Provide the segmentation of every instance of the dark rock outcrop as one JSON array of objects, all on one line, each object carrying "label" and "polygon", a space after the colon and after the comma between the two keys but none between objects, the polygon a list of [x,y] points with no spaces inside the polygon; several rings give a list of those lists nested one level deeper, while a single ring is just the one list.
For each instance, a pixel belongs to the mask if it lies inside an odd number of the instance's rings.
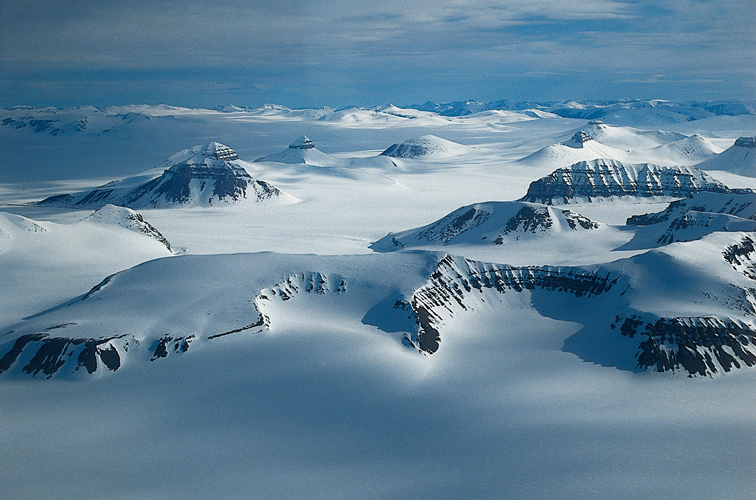
[{"label": "dark rock outcrop", "polygon": [[650,164],[626,165],[614,160],[594,160],[580,162],[569,167],[558,169],[551,174],[531,183],[527,193],[520,201],[549,204],[560,203],[567,203],[575,199],[589,201],[598,198],[630,196],[645,197],[661,196],[676,197],[686,197],[700,191],[725,193],[730,191],[727,187],[707,174],[692,167],[664,167]]},{"label": "dark rock outcrop", "polygon": [[632,316],[625,318],[620,327],[620,333],[631,338],[637,335],[646,338],[639,344],[639,351],[636,357],[639,367],[643,369],[654,368],[659,372],[668,371],[685,371],[691,376],[703,376],[756,365],[756,332],[746,324],[735,320],[710,317],[686,318],[661,318],[650,323]]}]

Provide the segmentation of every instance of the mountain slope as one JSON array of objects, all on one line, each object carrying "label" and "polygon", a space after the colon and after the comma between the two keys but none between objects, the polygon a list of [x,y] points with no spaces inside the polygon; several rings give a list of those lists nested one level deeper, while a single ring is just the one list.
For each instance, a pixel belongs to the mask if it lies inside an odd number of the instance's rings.
[{"label": "mountain slope", "polygon": [[304,164],[323,167],[336,167],[345,166],[347,162],[339,158],[332,156],[321,151],[316,148],[314,142],[307,137],[302,135],[290,144],[288,148],[282,151],[265,156],[254,160],[256,162],[269,162],[289,164]]},{"label": "mountain slope", "polygon": [[604,159],[587,162],[580,162],[569,167],[558,169],[551,174],[531,183],[526,194],[521,201],[551,204],[567,203],[582,200],[590,201],[603,198],[628,196],[641,197],[663,196],[674,197],[684,197],[699,191],[729,192],[727,187],[707,174],[693,167],[666,167],[650,164],[624,164],[617,161]]},{"label": "mountain slope", "polygon": [[696,167],[703,170],[723,170],[750,177],[756,177],[756,137],[739,137],[732,146],[721,153],[697,164]]},{"label": "mountain slope", "polygon": [[658,161],[664,161],[669,164],[676,165],[693,165],[701,162],[716,155],[719,149],[707,139],[699,134],[694,135],[658,146],[649,150],[644,153]]},{"label": "mountain slope", "polygon": [[58,206],[76,208],[96,208],[106,204],[110,204],[133,208],[159,207],[163,208],[176,207],[207,206],[226,203],[235,203],[243,200],[262,201],[283,196],[282,192],[266,182],[252,178],[240,164],[234,162],[239,158],[232,149],[215,141],[207,145],[181,151],[168,159],[168,168],[160,175],[147,180],[145,176],[138,176],[109,183],[90,191],[78,193],[52,196],[41,201],[39,205]]},{"label": "mountain slope", "polygon": [[410,139],[398,144],[394,144],[381,153],[381,155],[396,158],[444,158],[465,153],[467,150],[466,146],[432,135],[425,135],[420,137]]},{"label": "mountain slope", "polygon": [[589,230],[598,228],[600,224],[569,210],[562,210],[544,205],[519,202],[488,202],[462,207],[426,226],[397,233],[391,233],[370,246],[373,250],[381,252],[397,250],[402,248],[442,246],[460,244],[493,244],[498,245],[521,238],[534,238],[549,235],[556,236],[563,232]]},{"label": "mountain slope", "polygon": [[600,159],[612,159],[622,161],[626,159],[627,153],[619,149],[599,143],[584,132],[579,130],[568,141],[548,146],[541,149],[519,160],[524,163],[556,167],[564,165],[571,165],[583,161],[588,161]]},{"label": "mountain slope", "polygon": [[[376,326],[386,342],[432,356],[457,344],[468,335],[497,335],[496,323],[504,313],[513,322],[534,314],[583,326],[565,342],[564,349],[586,360],[630,370],[651,369],[703,376],[756,366],[756,260],[753,237],[744,233],[729,233],[694,242],[672,245],[602,266],[515,266],[482,262],[443,254],[416,252],[330,257],[286,255],[272,253],[177,257],[152,261],[107,278],[83,296],[31,317],[0,336],[0,372],[7,376],[62,377],[109,374],[126,365],[148,369],[146,364],[203,348],[233,349],[234,342],[259,342],[256,336],[334,322]],[[481,332],[469,332],[469,324],[483,324]],[[523,328],[513,330],[510,335],[523,335]]]},{"label": "mountain slope", "polygon": [[140,214],[131,209],[108,204],[103,206],[81,221],[85,223],[109,224],[123,227],[132,231],[150,236],[166,246],[167,250],[171,250],[170,242],[154,227],[142,218]]},{"label": "mountain slope", "polygon": [[82,220],[66,224],[35,220],[16,215],[0,212],[0,279],[0,314],[2,327],[85,292],[105,276],[149,260],[172,256],[169,243],[156,228],[143,219],[140,214],[121,207],[104,207]]}]

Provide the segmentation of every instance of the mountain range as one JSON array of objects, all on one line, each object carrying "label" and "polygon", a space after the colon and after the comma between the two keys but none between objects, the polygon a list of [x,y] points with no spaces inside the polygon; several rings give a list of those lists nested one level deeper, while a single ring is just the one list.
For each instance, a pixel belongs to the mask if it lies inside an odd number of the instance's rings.
[{"label": "mountain range", "polygon": [[145,105],[65,109],[22,107],[0,110],[0,295],[1,496],[16,498],[507,498],[594,498],[747,499],[752,489],[753,392],[756,370],[756,178],[749,174],[756,115],[750,102],[687,103],[655,100],[607,102],[505,103],[300,109],[275,105],[202,109]]}]

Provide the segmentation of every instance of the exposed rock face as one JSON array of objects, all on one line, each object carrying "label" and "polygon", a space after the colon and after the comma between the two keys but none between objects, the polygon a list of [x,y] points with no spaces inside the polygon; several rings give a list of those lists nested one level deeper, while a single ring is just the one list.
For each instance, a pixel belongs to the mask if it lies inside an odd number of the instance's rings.
[{"label": "exposed rock face", "polygon": [[[0,349],[5,352],[0,359],[0,375],[13,369],[35,378],[50,378],[55,375],[68,376],[75,374],[82,368],[89,374],[118,371],[126,355],[146,357],[151,361],[156,361],[172,355],[180,355],[188,351],[193,343],[213,340],[242,332],[254,334],[264,331],[270,327],[271,321],[265,310],[267,305],[274,300],[285,302],[301,294],[325,295],[331,293],[338,295],[347,292],[347,279],[338,275],[328,275],[317,272],[296,273],[269,288],[261,290],[252,302],[252,322],[238,328],[214,333],[203,338],[193,334],[181,335],[166,333],[151,340],[127,334],[94,338],[77,338],[53,333],[77,325],[73,323],[61,324],[20,336]],[[78,302],[86,301],[110,284],[112,276],[105,279],[86,294],[61,307],[66,307]]]},{"label": "exposed rock face", "polygon": [[600,224],[570,210],[562,210],[539,204],[516,202],[488,202],[462,207],[433,223],[419,228],[395,234],[390,234],[370,246],[377,251],[391,251],[411,246],[445,245],[461,243],[504,244],[508,236],[541,236],[557,231],[573,231],[597,229]]},{"label": "exposed rock face", "polygon": [[572,138],[564,144],[573,147],[582,147],[584,143],[593,140],[593,137],[584,131],[580,130],[574,134]]},{"label": "exposed rock face", "polygon": [[756,365],[756,332],[748,325],[740,321],[710,317],[686,318],[661,318],[654,322],[646,322],[635,316],[625,318],[620,327],[620,333],[631,338],[637,335],[646,336],[640,344],[637,356],[638,366],[644,369],[655,368],[657,372],[670,371],[685,371],[691,375],[705,376],[722,371],[726,372],[743,367]]},{"label": "exposed rock face", "polygon": [[740,137],[735,141],[734,146],[738,147],[747,148],[756,148],[756,137]]},{"label": "exposed rock face", "polygon": [[629,196],[647,197],[658,196],[685,197],[700,191],[729,192],[728,188],[705,173],[692,167],[666,167],[650,164],[640,164],[626,165],[614,160],[583,161],[566,168],[558,169],[548,176],[531,183],[527,193],[521,200],[548,204],[565,203],[578,199],[590,201],[597,198]]},{"label": "exposed rock face", "polygon": [[205,146],[183,151],[170,158],[171,166],[159,176],[133,187],[126,187],[128,180],[112,182],[91,191],[70,195],[59,195],[50,197],[40,202],[41,205],[51,205],[78,208],[100,207],[105,204],[111,204],[134,208],[211,205],[221,202],[232,203],[244,199],[262,201],[282,194],[278,189],[266,182],[253,179],[243,167],[232,161],[239,158],[230,147],[214,142]]},{"label": "exposed rock face", "polygon": [[304,135],[302,135],[289,145],[289,149],[302,149],[302,150],[315,148],[314,142]]},{"label": "exposed rock face", "polygon": [[[663,245],[678,241],[691,241],[716,231],[756,231],[756,193],[746,190],[733,191],[729,193],[700,192],[684,199],[671,202],[667,208],[660,212],[633,216],[627,219],[627,225],[638,226],[666,225],[666,230],[657,238],[657,243]],[[646,229],[642,229],[636,234],[641,234]]]},{"label": "exposed rock face", "polygon": [[656,224],[677,218],[691,211],[732,215],[756,221],[756,193],[749,191],[738,191],[729,193],[699,193],[687,198],[671,202],[667,208],[660,212],[641,215],[635,215],[627,219],[627,225],[640,226]]},{"label": "exposed rock face", "polygon": [[[159,301],[177,285],[173,283],[140,302],[128,302],[120,315],[145,314],[145,321],[129,323],[129,332],[118,331],[118,315],[109,319],[114,304],[134,299],[133,292],[153,285],[154,270],[188,270],[212,263],[218,256],[165,259],[153,263],[152,271],[136,268],[107,279],[79,299],[38,315],[3,335],[0,345],[0,374],[45,378],[83,374],[106,374],[119,370],[126,358],[157,362],[168,357],[181,356],[199,344],[211,346],[221,338],[239,334],[252,335],[269,330],[274,322],[323,309],[324,316],[349,311],[355,303],[364,314],[362,323],[396,335],[393,339],[429,356],[441,349],[449,335],[464,336],[469,314],[515,314],[526,309],[544,317],[585,326],[579,333],[592,348],[595,362],[602,362],[601,353],[616,349],[625,360],[623,369],[652,369],[700,376],[756,366],[756,337],[752,319],[756,314],[756,287],[747,284],[756,281],[756,240],[747,235],[730,239],[719,255],[719,266],[701,281],[700,292],[684,292],[663,305],[648,304],[647,295],[669,274],[686,274],[685,266],[702,264],[683,259],[671,265],[671,255],[659,250],[600,267],[513,266],[475,261],[461,257],[425,252],[364,256],[342,265],[334,260],[292,255],[289,263],[259,278],[254,278],[192,317],[184,302]],[[202,292],[208,285],[226,287],[240,270],[276,264],[283,256],[252,255],[226,256],[190,293],[205,305]],[[161,322],[153,315],[165,316],[165,304],[194,319],[179,326],[175,319]],[[679,301],[695,300],[703,314],[693,317],[675,313]],[[699,287],[695,277],[706,268],[700,267],[683,280],[686,289]],[[102,312],[95,322],[84,325],[92,311]],[[317,269],[321,271],[288,272],[292,269]]]},{"label": "exposed rock face", "polygon": [[419,325],[419,329],[416,339],[411,339],[421,351],[431,355],[438,350],[441,340],[440,331],[446,321],[459,312],[473,310],[486,301],[481,299],[487,293],[501,294],[539,289],[569,293],[579,297],[592,297],[608,291],[617,283],[619,276],[603,275],[574,268],[536,267],[516,267],[472,261],[461,257],[445,256],[438,264],[427,285],[415,292],[412,297],[411,304]]},{"label": "exposed rock face", "polygon": [[91,222],[118,225],[139,233],[149,236],[159,241],[171,250],[170,242],[153,226],[143,219],[142,215],[128,208],[108,204],[97,210],[89,216],[82,220],[82,222]]},{"label": "exposed rock face", "polygon": [[123,353],[127,351],[134,339],[127,339],[122,336],[94,339],[69,338],[50,335],[49,330],[60,328],[64,328],[68,325],[59,325],[46,331],[22,336],[17,339],[10,350],[0,359],[0,373],[7,371],[19,358],[23,351],[33,351],[33,354],[21,369],[23,373],[35,377],[40,375],[46,378],[50,378],[68,363],[73,373],[83,367],[91,375],[101,366],[106,367],[110,371],[115,371],[122,365],[119,350]]},{"label": "exposed rock face", "polygon": [[663,235],[658,238],[657,244],[664,245],[680,241],[692,241],[698,239],[704,234],[716,231],[756,231],[756,221],[722,214],[716,214],[701,212],[691,211],[670,221]]}]

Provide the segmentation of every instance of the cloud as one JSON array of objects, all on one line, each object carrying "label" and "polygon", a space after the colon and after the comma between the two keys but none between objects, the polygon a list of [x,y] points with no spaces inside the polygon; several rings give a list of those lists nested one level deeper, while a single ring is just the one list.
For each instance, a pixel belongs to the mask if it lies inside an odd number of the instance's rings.
[{"label": "cloud", "polygon": [[218,79],[252,79],[268,86],[327,91],[329,87],[356,87],[377,78],[363,93],[363,100],[391,95],[391,85],[405,93],[414,79],[421,81],[424,89],[433,95],[432,75],[439,75],[437,89],[458,87],[459,95],[479,91],[483,82],[513,74],[586,71],[601,73],[636,70],[644,74],[660,73],[662,68],[677,68],[681,73],[694,66],[712,80],[735,74],[739,81],[756,78],[756,62],[743,55],[755,45],[753,0],[718,3],[696,0],[672,0],[661,5],[648,1],[590,0],[579,3],[547,0],[465,1],[390,0],[383,2],[360,0],[349,2],[335,0],[263,2],[219,1],[123,2],[7,0],[0,5],[0,70],[11,78],[46,72],[49,78],[60,72],[85,74],[91,71],[131,72],[135,78],[157,72],[180,79],[188,72],[216,73]]}]

